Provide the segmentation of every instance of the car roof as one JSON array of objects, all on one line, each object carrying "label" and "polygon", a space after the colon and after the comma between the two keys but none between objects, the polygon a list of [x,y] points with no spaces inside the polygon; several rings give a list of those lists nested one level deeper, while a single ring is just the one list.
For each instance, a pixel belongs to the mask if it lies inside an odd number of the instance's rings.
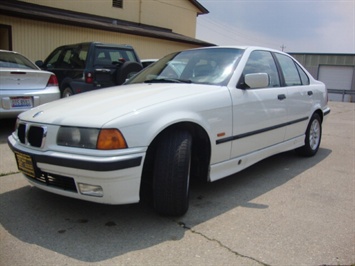
[{"label": "car roof", "polygon": [[[15,51],[5,50],[0,50],[0,52],[9,53],[19,54],[19,53]],[[21,55],[21,54],[20,53],[20,55]]]},{"label": "car roof", "polygon": [[86,45],[90,46],[92,45],[112,47],[127,48],[132,48],[132,46],[131,45],[123,44],[114,44],[110,43],[94,42],[81,42],[83,43],[68,44],[60,46],[57,48],[70,47],[75,47],[81,45]]},{"label": "car roof", "polygon": [[213,49],[230,48],[234,49],[251,50],[249,51],[256,50],[264,50],[268,51],[281,53],[286,54],[280,50],[278,50],[270,48],[259,46],[238,46],[228,45],[225,45],[221,46],[217,46],[203,47],[192,49],[190,50],[208,49]]}]

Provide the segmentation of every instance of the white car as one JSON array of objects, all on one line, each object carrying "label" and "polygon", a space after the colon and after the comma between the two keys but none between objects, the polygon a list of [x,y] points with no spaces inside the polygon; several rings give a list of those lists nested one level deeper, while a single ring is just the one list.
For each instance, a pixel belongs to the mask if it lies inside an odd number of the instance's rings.
[{"label": "white car", "polygon": [[57,78],[53,73],[41,70],[27,58],[16,52],[4,50],[0,50],[0,118],[16,118],[18,114],[39,105],[59,99],[60,95]]},{"label": "white car", "polygon": [[154,63],[159,60],[157,59],[143,59],[142,58],[141,63],[143,67],[144,68],[145,68]]},{"label": "white car", "polygon": [[237,172],[269,156],[293,149],[306,156],[312,156],[317,153],[321,140],[322,122],[330,110],[327,104],[327,92],[324,84],[316,80],[298,63],[290,56],[279,51],[255,47],[211,47],[184,51],[168,55],[135,76],[123,86],[109,88],[72,97],[41,106],[21,114],[18,118],[16,131],[8,138],[9,145],[15,154],[19,169],[33,185],[47,191],[74,198],[106,204],[123,204],[139,202],[143,196],[152,198],[157,213],[168,215],[183,215],[188,209],[190,180],[198,179],[212,182]]}]

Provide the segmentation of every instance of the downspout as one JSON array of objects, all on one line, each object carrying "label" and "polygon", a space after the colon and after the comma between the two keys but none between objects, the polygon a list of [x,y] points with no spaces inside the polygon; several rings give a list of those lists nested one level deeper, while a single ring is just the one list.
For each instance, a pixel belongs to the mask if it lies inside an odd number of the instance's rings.
[{"label": "downspout", "polygon": [[138,23],[141,24],[142,9],[142,0],[140,0],[139,3],[139,19]]}]

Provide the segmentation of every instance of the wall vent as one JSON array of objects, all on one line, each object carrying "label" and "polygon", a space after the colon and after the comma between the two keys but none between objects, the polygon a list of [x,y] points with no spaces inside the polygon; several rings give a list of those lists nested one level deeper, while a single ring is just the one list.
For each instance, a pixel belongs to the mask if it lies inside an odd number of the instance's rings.
[{"label": "wall vent", "polygon": [[118,8],[123,8],[123,0],[113,0],[112,2],[112,6]]}]

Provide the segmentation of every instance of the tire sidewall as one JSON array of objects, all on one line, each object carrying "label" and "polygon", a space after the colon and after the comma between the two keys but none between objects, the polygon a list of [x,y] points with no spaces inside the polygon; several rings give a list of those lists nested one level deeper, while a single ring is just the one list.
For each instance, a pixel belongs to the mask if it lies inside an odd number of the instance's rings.
[{"label": "tire sidewall", "polygon": [[172,131],[162,137],[157,148],[154,167],[153,188],[153,195],[154,207],[157,212],[163,215],[176,216],[181,216],[188,210],[189,200],[189,187],[190,179],[191,157],[191,144],[192,140],[191,136],[187,131],[181,130]]},{"label": "tire sidewall", "polygon": [[[314,113],[311,118],[307,127],[305,139],[305,145],[297,150],[297,152],[301,155],[308,157],[313,156],[317,153],[321,142],[322,132],[321,120],[320,116],[316,113]],[[310,141],[310,137],[312,133],[311,130],[312,130],[312,126],[315,121],[318,123],[319,135],[317,146],[314,148],[312,148]]]}]

